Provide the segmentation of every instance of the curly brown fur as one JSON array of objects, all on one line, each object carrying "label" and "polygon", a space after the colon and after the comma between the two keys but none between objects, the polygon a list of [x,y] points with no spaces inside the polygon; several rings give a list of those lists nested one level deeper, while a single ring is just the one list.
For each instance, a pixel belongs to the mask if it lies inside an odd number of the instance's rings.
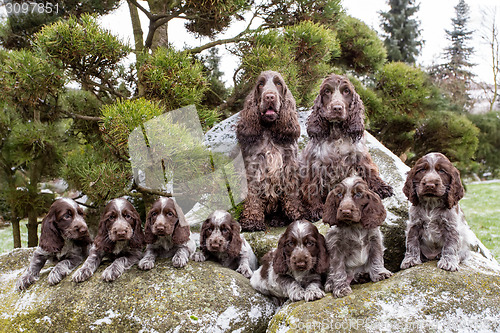
[{"label": "curly brown fur", "polygon": [[467,258],[469,251],[469,242],[468,237],[470,231],[462,211],[458,203],[464,194],[464,189],[461,183],[459,172],[443,154],[437,153],[429,153],[418,160],[408,174],[403,191],[412,204],[409,214],[410,218],[406,232],[406,252],[400,268],[405,269],[421,263],[424,260],[439,259],[437,266],[445,270],[454,271],[458,270],[459,263]]},{"label": "curly brown fur", "polygon": [[21,290],[25,290],[38,279],[40,271],[48,260],[55,262],[56,264],[49,274],[48,281],[50,285],[56,285],[87,257],[89,245],[92,243],[84,217],[83,211],[75,201],[71,199],[63,198],[55,201],[51,206],[48,213],[42,221],[40,240],[39,245],[34,253],[29,266],[25,273],[20,277],[16,284],[16,289]]},{"label": "curly brown fur", "polygon": [[81,282],[86,280],[92,276],[105,256],[110,257],[114,262],[105,269],[102,275],[102,279],[106,281],[112,281],[116,279],[126,270],[130,269],[133,265],[137,263],[142,256],[142,252],[144,245],[144,236],[140,217],[138,213],[131,203],[123,198],[111,200],[106,206],[100,220],[98,231],[88,257],[82,266],[72,276],[73,281],[77,282]]},{"label": "curly brown fur", "polygon": [[297,140],[300,134],[300,127],[293,97],[280,74],[272,71],[261,72],[254,88],[248,96],[243,110],[241,111],[236,133],[245,163],[248,191],[240,221],[243,230],[248,231],[262,230],[266,229],[265,217],[278,214],[282,211],[286,218],[283,224],[287,224],[301,217],[301,203],[298,197],[299,177],[298,179]]},{"label": "curly brown fur", "polygon": [[250,245],[240,233],[240,225],[227,211],[217,210],[210,215],[203,223],[200,233],[200,252],[196,252],[193,257],[194,260],[200,262],[207,260],[213,260],[218,262],[225,267],[235,270],[249,279],[258,266],[257,259]]},{"label": "curly brown fur", "polygon": [[386,217],[386,212],[379,196],[370,189],[365,181],[359,177],[350,177],[337,184],[329,194],[325,203],[325,209],[323,221],[331,226],[326,236],[326,241],[330,257],[330,271],[325,286],[325,291],[331,291],[334,297],[343,297],[351,292],[350,283],[362,274],[367,273],[372,281],[379,281],[389,277],[393,274],[384,268],[383,254],[384,250],[382,236],[379,227],[384,221]]},{"label": "curly brown fur", "polygon": [[288,298],[293,301],[305,300],[310,302],[321,298],[325,295],[322,286],[322,275],[328,271],[328,254],[324,237],[310,221],[300,220],[290,224],[279,240],[277,248],[269,252],[263,258],[263,265],[255,272],[250,281],[253,288],[266,295],[270,295],[281,299]]},{"label": "curly brown fur", "polygon": [[154,202],[147,215],[144,232],[147,245],[145,253],[143,257],[139,262],[138,267],[144,270],[148,270],[153,268],[155,264],[156,258],[171,257],[173,266],[178,268],[184,267],[195,250],[196,246],[193,240],[190,239],[190,227],[185,218],[182,209],[173,198],[168,198],[162,197]]},{"label": "curly brown fur", "polygon": [[307,129],[310,139],[300,158],[300,169],[302,181],[300,191],[300,195],[307,217],[313,220],[321,219],[323,212],[323,204],[328,194],[335,184],[350,176],[357,175],[363,178],[367,182],[369,187],[382,198],[393,195],[392,187],[384,182],[380,177],[378,169],[372,159],[364,142],[363,136],[364,130],[364,106],[353,85],[346,77],[332,74],[323,81],[318,95],[315,100],[312,112],[307,122]]}]

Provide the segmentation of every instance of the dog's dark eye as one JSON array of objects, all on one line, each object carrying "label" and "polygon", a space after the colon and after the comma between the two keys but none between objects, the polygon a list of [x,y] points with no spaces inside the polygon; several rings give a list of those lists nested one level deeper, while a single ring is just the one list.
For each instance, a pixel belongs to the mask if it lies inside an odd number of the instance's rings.
[{"label": "dog's dark eye", "polygon": [[225,227],[221,228],[222,235],[223,233],[224,235],[228,233],[230,231],[226,228]]},{"label": "dog's dark eye", "polygon": [[274,84],[277,86],[282,86],[282,83],[278,81]]},{"label": "dog's dark eye", "polygon": [[362,192],[358,192],[354,193],[354,198],[358,199],[362,197]]},{"label": "dog's dark eye", "polygon": [[108,219],[111,221],[114,221],[116,219],[116,215],[112,214],[113,215],[110,215]]},{"label": "dog's dark eye", "polygon": [[125,214],[124,217],[125,219],[130,220],[132,218],[130,214]]},{"label": "dog's dark eye", "polygon": [[66,220],[71,218],[72,217],[72,213],[70,212],[68,212],[63,215],[63,219],[67,219]]},{"label": "dog's dark eye", "polygon": [[327,95],[331,95],[332,93],[331,89],[328,88],[324,90],[324,94]]},{"label": "dog's dark eye", "polygon": [[159,214],[156,212],[152,212],[151,215],[153,217],[155,217]]},{"label": "dog's dark eye", "polygon": [[446,172],[444,169],[440,168],[436,171],[440,174],[445,174]]},{"label": "dog's dark eye", "polygon": [[313,241],[311,240],[306,240],[305,242],[305,246],[308,247],[313,247],[317,244]]},{"label": "dog's dark eye", "polygon": [[175,215],[171,212],[168,212],[167,215],[169,217],[171,217]]},{"label": "dog's dark eye", "polygon": [[346,87],[343,91],[343,92],[344,95],[348,95],[352,92],[347,88]]},{"label": "dog's dark eye", "polygon": [[285,246],[288,247],[292,247],[294,246],[294,242],[290,240],[289,240],[285,242]]},{"label": "dog's dark eye", "polygon": [[343,196],[342,192],[339,192],[335,195],[339,198],[342,198]]},{"label": "dog's dark eye", "polygon": [[421,168],[416,170],[416,174],[423,172],[427,171],[426,170],[425,168]]}]

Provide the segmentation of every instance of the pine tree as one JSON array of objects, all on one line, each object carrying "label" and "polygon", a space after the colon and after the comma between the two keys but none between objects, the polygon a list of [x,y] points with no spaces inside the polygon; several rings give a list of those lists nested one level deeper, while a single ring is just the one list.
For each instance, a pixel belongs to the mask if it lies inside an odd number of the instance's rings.
[{"label": "pine tree", "polygon": [[468,93],[474,74],[470,71],[474,65],[469,60],[474,52],[473,48],[467,45],[468,41],[472,38],[473,31],[469,30],[467,26],[470,18],[469,13],[469,7],[464,0],[460,0],[455,9],[456,15],[452,20],[452,30],[446,30],[447,38],[450,42],[450,46],[446,47],[444,51],[444,56],[447,61],[443,64],[434,66],[430,69],[430,73],[441,88],[447,92],[454,103],[460,108],[464,109],[471,106],[472,100]]},{"label": "pine tree", "polygon": [[389,0],[388,2],[391,8],[388,12],[380,12],[382,19],[382,27],[386,34],[384,42],[387,49],[389,61],[399,61],[411,64],[415,63],[417,57],[424,42],[419,39],[421,31],[418,27],[420,22],[411,17],[419,10],[419,5],[415,5],[415,0]]}]

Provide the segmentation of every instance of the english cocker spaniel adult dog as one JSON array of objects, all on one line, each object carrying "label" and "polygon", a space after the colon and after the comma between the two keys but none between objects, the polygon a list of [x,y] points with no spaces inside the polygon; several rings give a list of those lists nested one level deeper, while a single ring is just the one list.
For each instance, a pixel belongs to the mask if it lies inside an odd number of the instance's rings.
[{"label": "english cocker spaniel adult dog", "polygon": [[386,217],[386,212],[379,196],[369,188],[366,182],[358,176],[354,176],[345,179],[334,187],[327,197],[323,221],[331,226],[326,235],[326,242],[330,257],[329,272],[324,291],[331,292],[333,297],[344,297],[352,292],[350,285],[352,281],[356,281],[367,273],[372,281],[379,281],[389,277],[393,274],[385,268],[383,257],[384,249],[382,236],[379,226],[383,224]]},{"label": "english cocker spaniel adult dog", "polygon": [[458,270],[460,262],[467,258],[469,251],[469,228],[459,204],[459,200],[464,196],[464,189],[461,182],[459,172],[452,164],[446,156],[440,153],[429,153],[418,160],[408,174],[403,190],[412,205],[409,211],[409,221],[406,232],[406,250],[405,257],[401,264],[401,268],[405,269],[422,263],[422,260],[430,260],[439,258],[437,266],[442,269],[450,271]]},{"label": "english cocker spaniel adult dog", "polygon": [[310,301],[322,298],[325,294],[322,287],[322,274],[328,273],[328,254],[325,243],[325,238],[311,222],[304,220],[298,220],[289,225],[284,233],[280,238],[276,249],[269,252],[262,258],[262,266],[255,272],[250,280],[252,287],[263,294],[276,297],[281,300],[288,299],[295,301],[303,300]]},{"label": "english cocker spaniel adult dog", "polygon": [[103,258],[107,257],[113,261],[102,273],[102,279],[106,281],[113,281],[120,277],[124,271],[129,269],[141,259],[144,245],[144,237],[140,217],[137,211],[129,201],[123,198],[118,198],[110,201],[106,206],[101,216],[97,234],[95,238],[88,257],[82,266],[73,274],[72,279],[75,282],[82,282],[90,278],[94,273],[100,264]]},{"label": "english cocker spaniel adult dog", "polygon": [[48,213],[42,221],[41,232],[39,244],[34,253],[28,268],[18,280],[15,287],[19,290],[25,290],[38,279],[40,271],[48,260],[55,262],[56,264],[50,272],[48,276],[48,282],[51,286],[57,284],[85,259],[88,253],[88,249],[92,241],[89,235],[88,229],[84,217],[84,213],[82,209],[74,200],[66,198],[62,198],[55,201],[51,206]]},{"label": "english cocker spaniel adult dog", "polygon": [[352,83],[346,77],[332,74],[325,79],[321,85],[319,93],[314,102],[312,112],[307,121],[307,130],[310,140],[302,152],[300,159],[300,166],[302,182],[300,192],[304,207],[310,219],[315,220],[322,218],[324,201],[334,185],[348,177],[356,175],[364,179],[368,184],[369,188],[376,192],[382,199],[393,194],[392,187],[384,182],[380,177],[378,169],[372,160],[364,141],[364,106]]},{"label": "english cocker spaniel adult dog", "polygon": [[138,267],[143,270],[148,270],[154,267],[155,261],[157,257],[172,257],[172,263],[174,267],[184,267],[196,248],[194,241],[190,239],[190,227],[184,216],[183,212],[174,199],[170,198],[160,197],[152,206],[148,213],[144,232],[147,245],[144,256],[139,262]]},{"label": "english cocker spaniel adult dog", "polygon": [[254,88],[247,97],[237,125],[237,137],[243,156],[246,171],[248,191],[240,221],[242,229],[246,231],[266,230],[265,216],[270,216],[272,225],[285,225],[301,217],[301,203],[298,197],[299,178],[297,154],[297,140],[300,134],[300,127],[294,98],[279,73],[272,71],[265,71],[260,74]]},{"label": "english cocker spaniel adult dog", "polygon": [[221,210],[216,210],[203,222],[200,234],[200,247],[201,251],[195,253],[193,259],[198,262],[202,262],[206,260],[212,260],[218,262],[223,266],[235,270],[249,279],[257,268],[258,264],[257,259],[250,245],[240,233],[240,225],[228,212]]}]

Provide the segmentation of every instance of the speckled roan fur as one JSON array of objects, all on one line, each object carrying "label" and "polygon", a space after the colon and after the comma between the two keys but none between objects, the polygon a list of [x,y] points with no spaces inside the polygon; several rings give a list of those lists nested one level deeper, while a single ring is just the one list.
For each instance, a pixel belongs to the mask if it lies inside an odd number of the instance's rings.
[{"label": "speckled roan fur", "polygon": [[323,221],[331,226],[326,236],[326,242],[330,257],[329,273],[325,286],[325,291],[331,291],[334,297],[343,297],[352,292],[350,286],[351,282],[359,279],[363,274],[367,273],[371,281],[379,281],[389,277],[393,274],[385,268],[383,257],[384,250],[382,234],[379,227],[384,221],[386,217],[386,211],[378,195],[368,188],[367,183],[361,178],[356,176],[345,179],[330,192],[325,203],[325,209]]},{"label": "speckled roan fur", "polygon": [[300,127],[294,99],[279,72],[267,71],[260,74],[255,87],[247,97],[244,108],[241,112],[237,128],[237,137],[243,155],[246,171],[248,191],[240,222],[243,231],[253,231],[266,229],[265,217],[270,216],[272,225],[285,225],[301,217],[301,203],[298,198],[299,179],[297,153],[298,149],[297,140],[300,134]]},{"label": "speckled roan fur", "polygon": [[439,258],[437,266],[442,269],[450,271],[458,270],[459,263],[467,258],[469,254],[469,241],[470,230],[458,202],[464,196],[464,189],[461,183],[459,171],[453,166],[446,156],[440,153],[429,153],[418,160],[413,168],[409,171],[403,191],[412,204],[409,213],[410,218],[406,232],[406,252],[400,268],[405,269],[422,263],[422,260],[430,260]]},{"label": "speckled roan fur", "polygon": [[393,194],[392,187],[384,182],[380,177],[378,169],[372,160],[364,141],[364,105],[349,80],[345,77],[332,74],[325,79],[320,87],[320,91],[314,103],[313,110],[307,121],[307,130],[310,140],[300,156],[300,164],[301,182],[300,195],[307,217],[313,221],[322,218],[323,204],[330,190],[338,183],[347,177],[356,175],[362,178],[367,182],[369,187],[383,199]]}]

